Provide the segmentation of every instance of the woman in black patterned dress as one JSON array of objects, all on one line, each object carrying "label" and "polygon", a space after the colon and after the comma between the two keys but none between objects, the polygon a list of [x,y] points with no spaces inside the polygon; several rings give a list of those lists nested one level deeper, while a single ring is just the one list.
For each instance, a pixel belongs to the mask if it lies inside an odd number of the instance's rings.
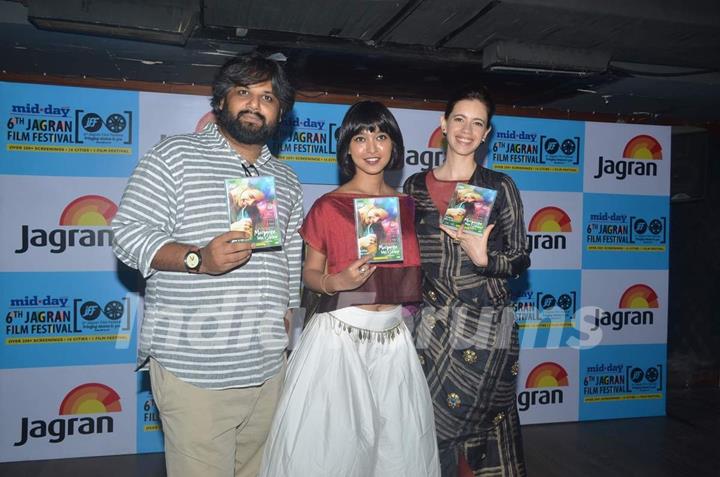
[{"label": "woman in black patterned dress", "polygon": [[[419,241],[424,279],[424,304],[416,323],[416,345],[433,398],[439,448],[443,475],[526,476],[515,393],[518,370],[519,345],[507,280],[529,268],[522,202],[514,182],[507,175],[485,168],[475,160],[475,152],[486,140],[490,132],[494,105],[484,87],[462,92],[449,101],[440,123],[447,143],[446,161],[438,168],[413,175],[404,183],[404,191],[416,200],[416,229]],[[439,224],[458,181],[497,190],[497,196],[485,234],[479,236],[446,228]]]}]

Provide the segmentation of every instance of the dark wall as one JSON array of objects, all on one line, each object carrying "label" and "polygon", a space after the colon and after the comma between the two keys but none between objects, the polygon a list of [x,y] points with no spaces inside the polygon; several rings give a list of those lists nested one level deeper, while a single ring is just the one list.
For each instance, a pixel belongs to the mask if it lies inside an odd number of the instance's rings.
[{"label": "dark wall", "polygon": [[[720,149],[720,131],[713,131],[707,137],[707,160],[684,164],[681,167],[699,167],[704,169],[705,187],[704,198],[694,201],[671,203],[671,233],[669,295],[668,355],[669,387],[682,387],[718,386],[720,377],[720,299],[720,157],[715,157]],[[675,161],[675,146],[673,142],[673,161]]]}]

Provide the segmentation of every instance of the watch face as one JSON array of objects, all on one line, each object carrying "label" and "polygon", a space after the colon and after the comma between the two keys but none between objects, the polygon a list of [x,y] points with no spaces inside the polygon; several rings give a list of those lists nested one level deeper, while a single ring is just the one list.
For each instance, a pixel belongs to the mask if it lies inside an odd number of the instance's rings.
[{"label": "watch face", "polygon": [[195,252],[191,252],[189,253],[188,253],[185,259],[185,263],[187,267],[191,269],[195,269],[199,266],[200,262],[200,255]]}]

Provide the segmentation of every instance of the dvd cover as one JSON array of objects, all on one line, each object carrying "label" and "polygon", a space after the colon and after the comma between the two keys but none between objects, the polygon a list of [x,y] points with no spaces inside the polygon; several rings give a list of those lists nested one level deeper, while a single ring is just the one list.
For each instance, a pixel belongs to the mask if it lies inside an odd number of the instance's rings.
[{"label": "dvd cover", "polygon": [[354,198],[354,204],[358,258],[368,255],[374,255],[370,263],[403,261],[402,233],[401,229],[399,199],[394,197]]},{"label": "dvd cover", "polygon": [[497,195],[497,191],[468,184],[462,183],[458,183],[452,197],[449,202],[447,210],[441,221],[442,224],[456,230],[463,224],[463,231],[471,234],[482,235],[488,223],[489,217]]},{"label": "dvd cover", "polygon": [[225,180],[227,205],[230,230],[243,232],[243,237],[239,241],[254,243],[254,249],[276,247],[281,246],[282,242],[277,217],[277,205],[274,176],[260,176],[258,177],[251,177],[229,178]]}]

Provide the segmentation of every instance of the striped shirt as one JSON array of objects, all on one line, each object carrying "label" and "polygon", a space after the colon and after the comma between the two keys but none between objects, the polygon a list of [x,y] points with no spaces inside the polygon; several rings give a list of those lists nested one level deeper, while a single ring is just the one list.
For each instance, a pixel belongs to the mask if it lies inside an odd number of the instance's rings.
[{"label": "striped shirt", "polygon": [[278,220],[283,241],[282,249],[255,250],[246,265],[220,276],[154,270],[150,264],[162,245],[173,242],[204,246],[215,237],[229,230],[225,178],[245,177],[250,164],[237,154],[214,124],[209,124],[202,132],[171,137],[158,144],[141,159],[131,177],[112,225],[114,235],[113,252],[127,265],[140,271],[146,279],[145,307],[139,342],[138,363],[143,365],[150,355],[174,375],[186,382],[203,388],[219,389],[260,385],[280,371],[287,340],[282,319],[287,309],[299,306],[300,270],[302,239],[298,233],[303,217],[302,189],[295,174],[290,167],[273,157],[265,145],[254,165],[259,175],[275,177]]}]

